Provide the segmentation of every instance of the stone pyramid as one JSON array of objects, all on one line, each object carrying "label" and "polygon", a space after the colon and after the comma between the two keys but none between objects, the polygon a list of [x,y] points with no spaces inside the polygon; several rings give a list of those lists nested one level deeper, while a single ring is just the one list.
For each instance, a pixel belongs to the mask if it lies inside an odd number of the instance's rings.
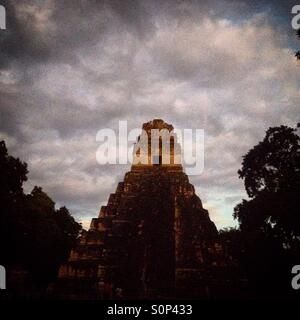
[{"label": "stone pyramid", "polygon": [[[106,206],[102,206],[98,217],[92,219],[89,230],[82,234],[77,245],[71,252],[68,262],[60,267],[56,290],[59,297],[66,299],[133,299],[206,297],[212,278],[211,271],[218,263],[220,248],[217,241],[218,233],[214,223],[210,220],[208,211],[203,208],[201,200],[196,194],[193,186],[184,172],[181,164],[175,161],[180,152],[176,136],[170,138],[170,161],[165,165],[162,160],[161,143],[159,139],[158,152],[151,150],[147,156],[148,163],[138,161],[141,154],[139,146],[135,148],[135,157],[131,170],[126,173],[123,182],[119,183],[115,192],[110,195]],[[173,127],[162,120],[156,119],[143,125],[143,132],[151,143],[151,129],[172,131]],[[143,139],[140,135],[138,142]]]}]

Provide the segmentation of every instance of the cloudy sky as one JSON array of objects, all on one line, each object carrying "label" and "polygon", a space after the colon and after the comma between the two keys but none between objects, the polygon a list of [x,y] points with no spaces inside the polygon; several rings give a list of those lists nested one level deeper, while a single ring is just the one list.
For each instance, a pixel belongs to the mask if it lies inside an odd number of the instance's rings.
[{"label": "cloudy sky", "polygon": [[240,1],[236,0],[220,1],[153,1],[149,0],[131,1],[122,0],[100,1],[11,0],[0,2],[7,10],[7,30],[0,30],[0,138],[6,141],[10,153],[27,162],[30,173],[24,190],[29,193],[34,185],[39,185],[56,201],[57,206],[66,205],[77,219],[85,223],[95,216],[130,166],[99,165],[96,161],[96,152],[100,142],[96,142],[96,131],[106,127],[117,129],[119,120],[127,120],[130,128],[135,128],[154,118],[161,118],[178,128],[205,129],[205,168],[202,174],[190,178],[217,228],[236,225],[232,217],[233,208],[245,195],[243,184],[237,175],[243,155],[262,138],[269,126],[284,125],[295,126],[299,119],[300,69],[293,55],[298,45],[295,32],[291,27],[291,8],[298,1]]}]

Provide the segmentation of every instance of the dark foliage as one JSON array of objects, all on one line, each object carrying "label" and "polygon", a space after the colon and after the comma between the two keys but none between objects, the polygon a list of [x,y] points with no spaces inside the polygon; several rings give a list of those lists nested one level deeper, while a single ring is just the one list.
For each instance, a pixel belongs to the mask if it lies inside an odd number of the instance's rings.
[{"label": "dark foliage", "polygon": [[[49,282],[55,279],[59,265],[67,259],[71,248],[75,243],[81,229],[81,225],[76,222],[65,207],[56,210],[54,201],[39,187],[35,187],[30,194],[24,194],[22,187],[23,182],[27,180],[27,165],[19,160],[9,155],[3,140],[0,144],[0,180],[1,184],[0,199],[0,243],[1,249],[0,264],[6,266],[8,273],[10,284],[9,288],[15,288],[20,279],[17,279],[21,273],[31,285],[45,288]],[[30,292],[27,292],[27,296],[30,296]]]},{"label": "dark foliage", "polygon": [[291,288],[291,269],[293,265],[299,264],[300,250],[300,217],[299,213],[300,161],[300,140],[296,129],[284,126],[269,128],[264,139],[255,146],[244,156],[241,170],[238,171],[240,178],[244,179],[245,188],[251,200],[244,200],[234,208],[234,216],[239,222],[239,230],[225,230],[221,235],[228,245],[233,255],[239,262],[240,267],[248,279],[253,296],[274,297],[287,297],[295,294]]},{"label": "dark foliage", "polygon": [[298,207],[298,199],[300,188],[300,139],[295,129],[283,126],[268,129],[264,140],[251,149],[244,157],[242,165],[242,169],[238,171],[239,175],[244,181],[246,190],[251,200],[247,201],[245,200],[236,207],[233,216],[239,220],[241,229],[247,231],[260,231],[271,234],[281,240],[283,245],[291,245],[296,238],[300,236],[300,217]]}]

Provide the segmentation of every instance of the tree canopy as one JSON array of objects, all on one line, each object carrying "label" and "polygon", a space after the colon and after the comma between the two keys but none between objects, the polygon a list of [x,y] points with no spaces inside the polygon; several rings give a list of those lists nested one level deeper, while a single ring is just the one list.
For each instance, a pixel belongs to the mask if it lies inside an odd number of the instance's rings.
[{"label": "tree canopy", "polygon": [[0,241],[1,251],[0,264],[7,266],[12,270],[17,267],[20,268],[28,273],[33,282],[46,285],[55,278],[59,265],[68,258],[69,252],[74,245],[81,231],[81,225],[75,221],[65,206],[55,210],[55,202],[39,187],[35,186],[29,195],[23,192],[23,184],[27,179],[27,164],[9,155],[4,141],[0,141],[0,181],[1,185],[0,198]]},{"label": "tree canopy", "polygon": [[290,241],[300,235],[300,216],[298,210],[298,204],[300,173],[300,139],[296,129],[285,126],[281,126],[268,129],[265,138],[250,150],[243,158],[242,167],[238,172],[240,178],[244,179],[245,188],[251,200],[243,200],[235,209],[234,216],[240,222],[241,228],[254,231],[260,229],[274,233],[284,242]]},{"label": "tree canopy", "polygon": [[300,225],[299,202],[300,180],[300,139],[296,129],[285,126],[281,126],[268,129],[263,140],[256,145],[243,157],[242,168],[238,171],[239,177],[243,179],[246,191],[250,199],[244,200],[234,208],[234,216],[239,222],[239,230],[224,231],[221,236],[228,242],[232,252],[249,281],[249,286],[256,292],[255,296],[261,295],[266,297],[277,296],[286,297],[295,293],[290,287],[291,267],[299,262],[300,250]]}]

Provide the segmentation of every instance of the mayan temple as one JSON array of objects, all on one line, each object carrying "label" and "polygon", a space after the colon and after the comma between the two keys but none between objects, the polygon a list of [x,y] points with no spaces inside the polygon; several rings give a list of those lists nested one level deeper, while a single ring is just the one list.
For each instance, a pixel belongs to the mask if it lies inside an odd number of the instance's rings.
[{"label": "mayan temple", "polygon": [[[205,298],[209,296],[216,285],[215,275],[222,266],[222,250],[218,242],[218,232],[207,211],[203,207],[201,202],[180,163],[180,148],[175,135],[170,135],[166,150],[167,158],[163,151],[162,133],[157,140],[156,147],[151,147],[151,132],[155,129],[165,134],[172,132],[173,127],[158,118],[144,124],[142,133],[138,139],[134,152],[134,160],[130,171],[125,174],[124,181],[119,183],[115,192],[110,195],[106,206],[102,206],[97,218],[92,219],[89,230],[82,234],[76,247],[72,250],[68,262],[60,267],[58,279],[56,286],[57,296],[66,299],[126,299],[135,298],[140,299],[163,298]],[[143,141],[148,142],[148,146],[142,150]]]}]

